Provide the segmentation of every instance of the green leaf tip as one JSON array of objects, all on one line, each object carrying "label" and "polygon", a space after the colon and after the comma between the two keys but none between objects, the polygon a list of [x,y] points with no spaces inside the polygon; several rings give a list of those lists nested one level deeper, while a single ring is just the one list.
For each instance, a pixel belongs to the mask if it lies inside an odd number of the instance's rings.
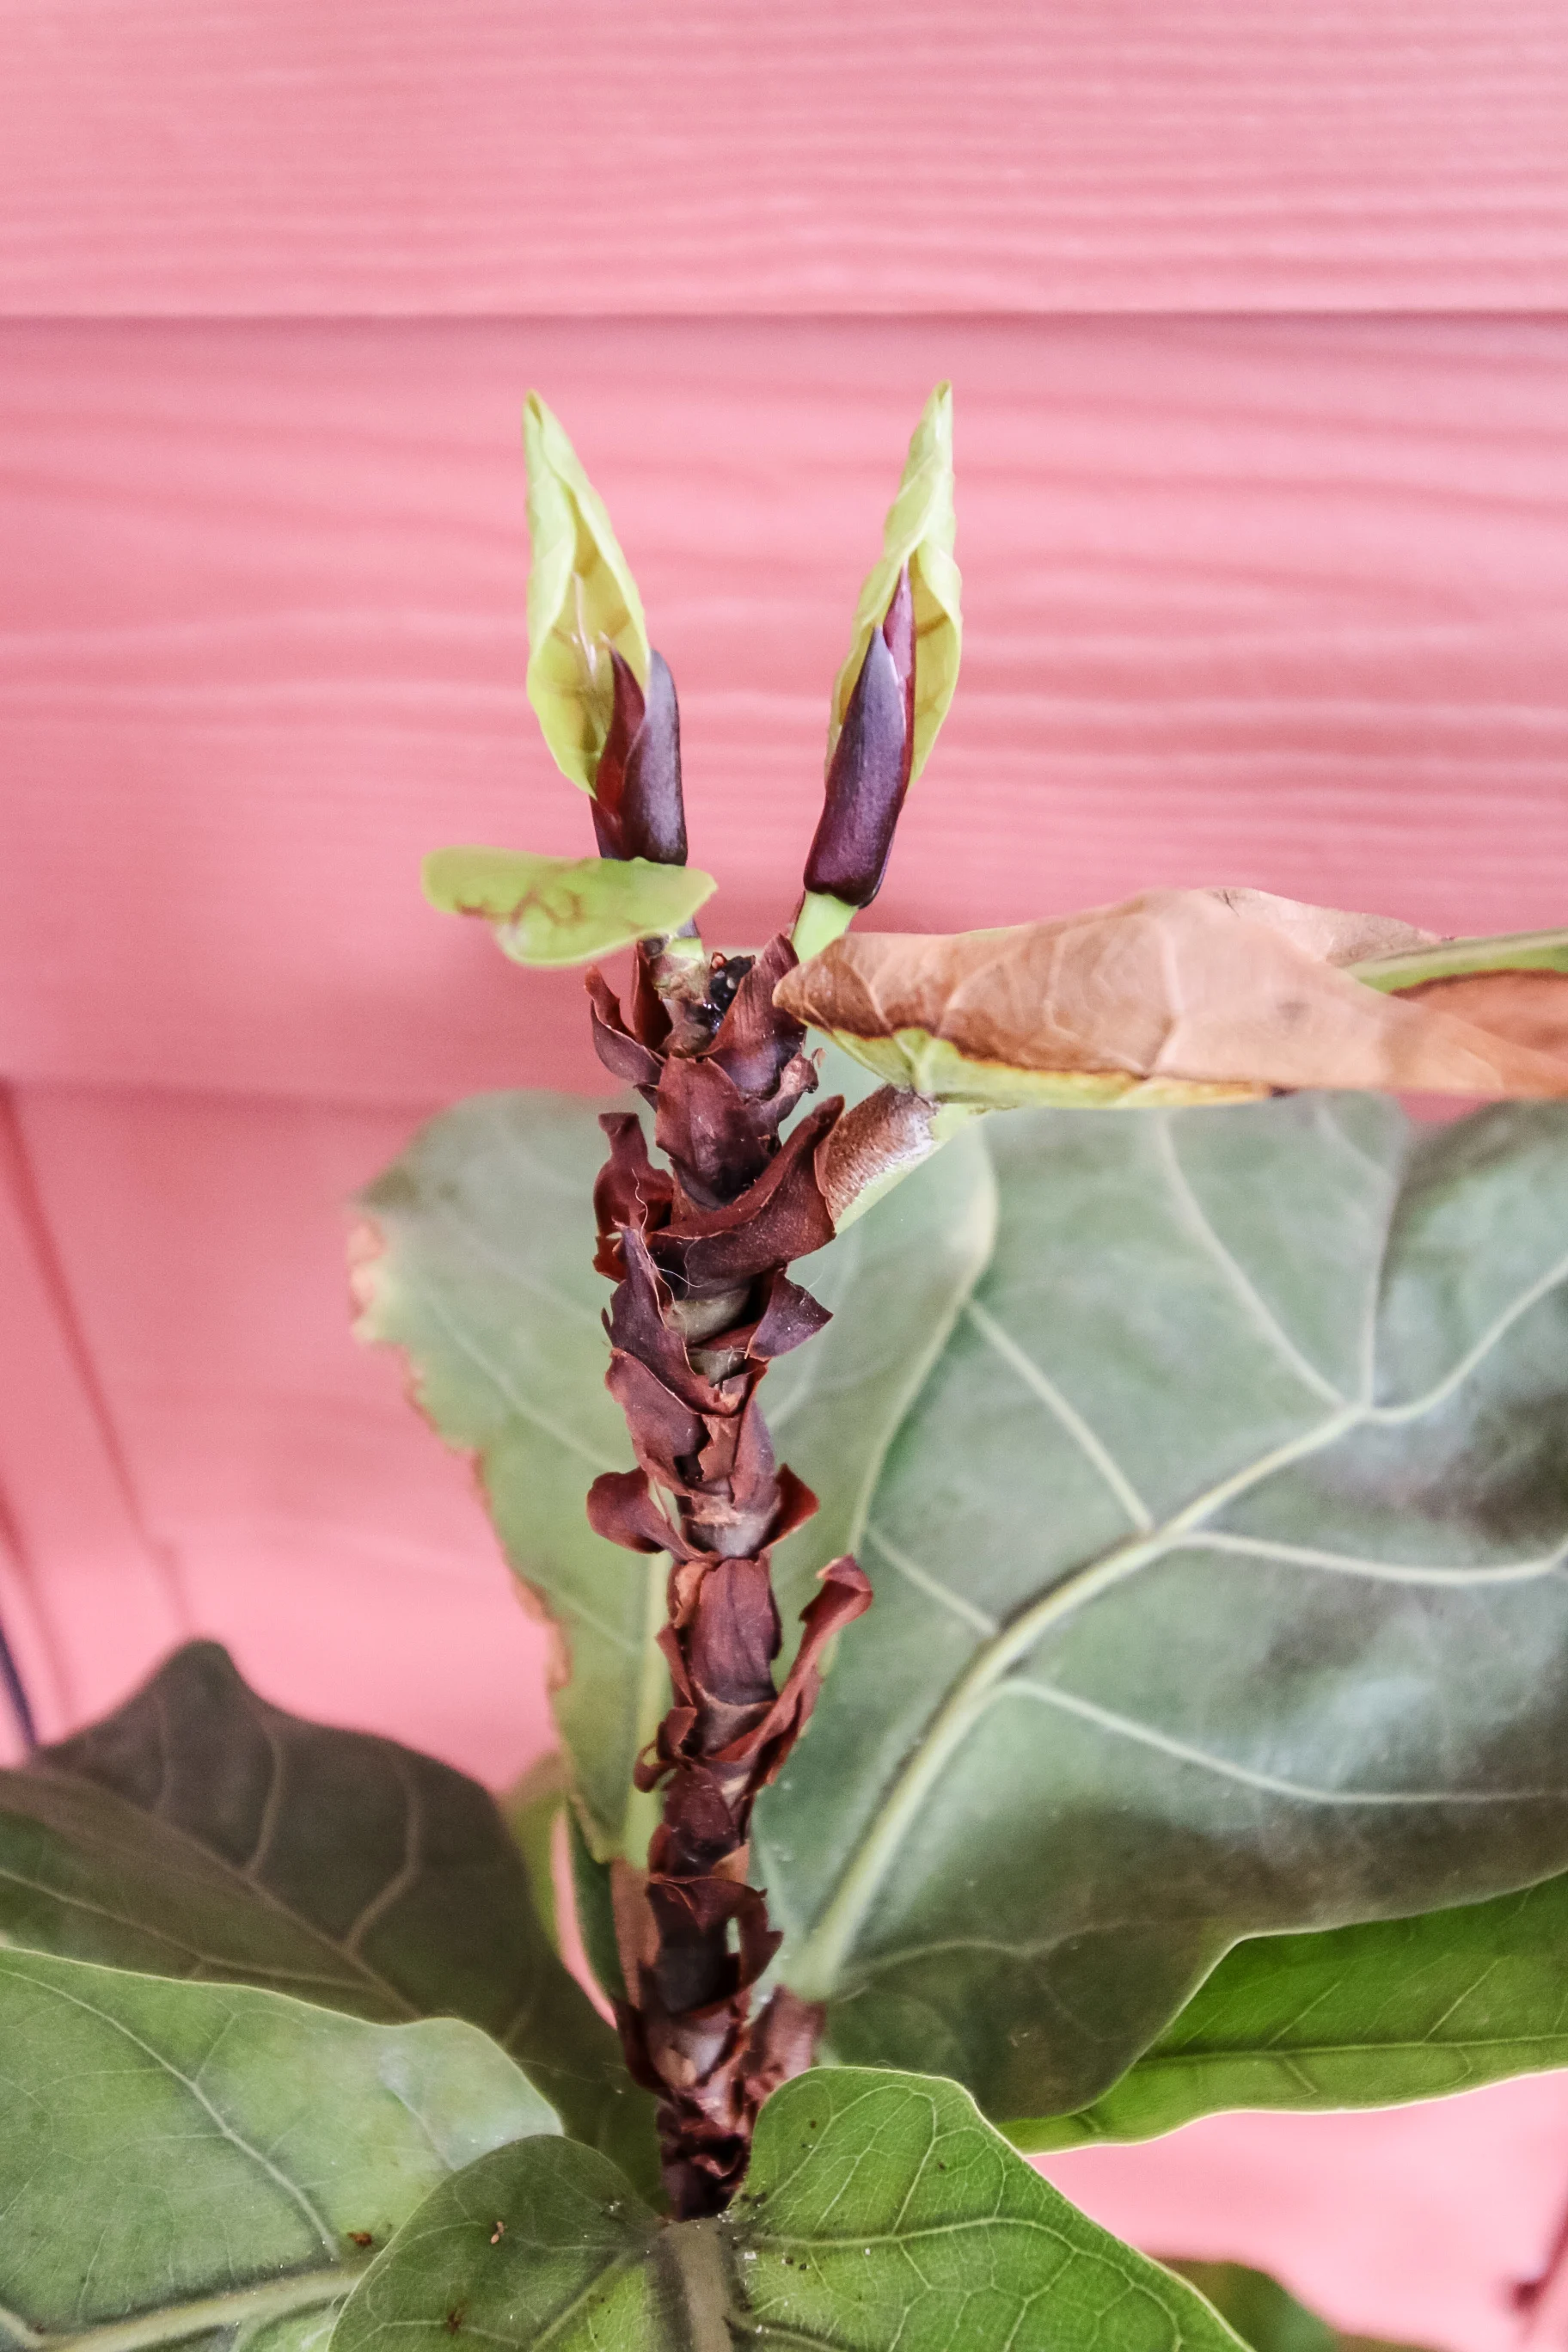
[{"label": "green leaf tip", "polygon": [[907,564],[914,600],[916,657],[911,779],[920,775],[953,698],[959,669],[962,642],[961,577],[953,554],[955,536],[952,385],[944,380],[931,393],[911,438],[899,490],[885,522],[883,554],[864,581],[856,612],[850,647],[835,682],[830,712],[828,754],[830,759],[873,635],[881,625]]},{"label": "green leaf tip", "polygon": [[440,911],[482,916],[489,920],[504,952],[514,961],[533,967],[562,968],[588,962],[643,938],[676,932],[693,917],[717,887],[713,877],[695,868],[654,864],[641,859],[567,859],[487,847],[454,846],[433,852],[423,863],[423,884],[426,898]]},{"label": "green leaf tip", "polygon": [[558,421],[538,394],[531,392],[524,406],[523,427],[531,560],[527,602],[530,652],[526,686],[547,744],[563,772],[582,789],[591,792],[613,717],[612,648],[622,656],[645,692],[650,677],[650,652],[641,599],[604,505]]}]

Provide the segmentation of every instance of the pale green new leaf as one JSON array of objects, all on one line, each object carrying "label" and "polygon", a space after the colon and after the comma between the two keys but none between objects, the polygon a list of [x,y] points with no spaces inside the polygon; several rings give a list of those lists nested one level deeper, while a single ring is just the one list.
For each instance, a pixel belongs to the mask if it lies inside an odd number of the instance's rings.
[{"label": "pale green new leaf", "polygon": [[[607,1544],[587,1528],[583,1497],[594,1475],[632,1463],[622,1415],[603,1387],[609,1349],[601,1322],[610,1288],[594,1270],[593,1179],[606,1152],[592,1106],[571,1098],[521,1095],[480,1097],[434,1120],[363,1200],[384,1246],[363,1272],[362,1336],[406,1349],[419,1401],[447,1442],[475,1453],[506,1555],[559,1625],[570,1674],[553,1701],[590,1838],[600,1857],[636,1850],[651,1825],[648,1801],[629,1798],[632,1761],[668,1705],[668,1680],[654,1642],[664,1617],[666,1569]],[[805,1263],[803,1277],[836,1314],[826,1331],[773,1370],[762,1394],[781,1452],[822,1497],[823,1510],[778,1556],[790,1616],[808,1599],[818,1567],[856,1544],[884,1447],[942,1345],[990,1246],[994,1187],[984,1154],[962,1137],[858,1223],[845,1241]]]},{"label": "pale green new leaf", "polygon": [[535,393],[528,395],[523,425],[531,558],[527,597],[530,648],[526,687],[550,751],[567,777],[591,793],[613,714],[612,646],[626,661],[641,688],[647,688],[650,653],[641,600],[605,509],[557,419]]},{"label": "pale green new leaf", "polygon": [[952,699],[958,675],[962,643],[961,578],[953,554],[954,536],[952,387],[945,382],[934,388],[914,432],[897,496],[885,522],[883,553],[864,582],[858,603],[849,650],[834,683],[827,751],[831,758],[874,631],[882,625],[905,565],[909,566],[914,604],[916,655],[912,776],[919,776]]},{"label": "pale green new leaf", "polygon": [[423,864],[425,895],[437,909],[487,918],[503,951],[513,961],[532,967],[557,968],[590,962],[649,936],[675,932],[690,919],[718,887],[712,877],[694,868],[658,864],[641,859],[559,858],[494,848],[455,846],[433,852]]},{"label": "pale green new leaf", "polygon": [[507,2141],[555,2129],[550,2110],[498,2046],[458,2021],[380,2027],[250,1988],[182,1984],[17,1950],[0,1952],[0,2339],[34,2352],[56,2344],[196,2345],[218,2352],[264,2338],[275,2352],[312,2340],[371,2258],[440,2182]]},{"label": "pale green new leaf", "polygon": [[1557,1877],[1523,1892],[1400,1920],[1369,1922],[1319,1933],[1249,1939],[1235,1947],[1158,2039],[1105,2095],[1079,2114],[1007,2126],[1014,2143],[1035,2151],[1153,2137],[1212,2112],[1237,2109],[1340,2110],[1441,2097],[1514,2074],[1568,2066],[1568,1997],[1562,1958],[1568,1944],[1568,1879]]},{"label": "pale green new leaf", "polygon": [[546,2343],[559,2352],[724,2352],[737,2341],[792,2352],[804,2346],[855,2347],[856,2352],[1236,2352],[1237,2337],[1192,2288],[1090,2222],[1006,2147],[955,2084],[917,2076],[822,2069],[791,2082],[763,2110],[747,2188],[724,2219],[659,2229],[613,2169],[584,2148],[535,2140],[486,2158],[431,2196],[361,2283],[339,2324],[332,2352],[442,2352],[456,2312],[461,2326],[517,2352]]},{"label": "pale green new leaf", "polygon": [[451,1767],[384,1739],[308,1722],[260,1701],[216,1643],[187,1644],[115,1714],[0,1777],[0,1939],[59,1955],[167,1976],[257,1984],[371,2019],[396,2021],[440,2013],[467,2019],[501,2041],[574,2130],[648,2176],[654,2160],[650,2103],[627,2079],[616,2039],[559,1961],[531,1906],[521,1859],[488,1792]]}]

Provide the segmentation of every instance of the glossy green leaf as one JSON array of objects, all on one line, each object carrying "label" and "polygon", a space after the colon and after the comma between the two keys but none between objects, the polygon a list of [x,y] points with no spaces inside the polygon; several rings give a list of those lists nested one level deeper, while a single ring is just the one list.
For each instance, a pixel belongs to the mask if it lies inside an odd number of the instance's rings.
[{"label": "glossy green leaf", "polygon": [[[632,1761],[668,1705],[668,1679],[653,1641],[664,1619],[666,1568],[610,1546],[587,1528],[583,1498],[594,1475],[632,1462],[621,1413],[602,1386],[609,1355],[600,1319],[610,1292],[593,1268],[592,1182],[605,1152],[592,1105],[551,1096],[496,1095],[468,1102],[433,1122],[363,1199],[384,1248],[364,1271],[363,1335],[406,1349],[422,1406],[447,1442],[475,1452],[507,1556],[559,1624],[569,1674],[554,1702],[587,1829],[600,1856],[645,1848],[653,1813],[647,1799],[629,1799]],[[962,1136],[828,1250],[805,1263],[803,1277],[836,1314],[825,1333],[774,1368],[763,1396],[781,1453],[818,1492],[823,1510],[779,1555],[788,1615],[804,1604],[821,1564],[855,1546],[885,1444],[942,1346],[990,1245],[994,1189],[985,1156]]]},{"label": "glossy green leaf", "polygon": [[465,2329],[518,2351],[545,2344],[563,2352],[727,2352],[737,2342],[780,2347],[850,2346],[862,2352],[1235,2352],[1237,2337],[1194,2291],[1090,2222],[1006,2147],[952,2083],[854,2070],[817,2070],[784,2087],[763,2110],[747,2189],[723,2220],[660,2229],[610,2168],[584,2148],[535,2140],[486,2158],[432,2195],[364,2277],[339,2323],[332,2352],[445,2352],[446,2338]]},{"label": "glossy green leaf", "polygon": [[587,792],[593,789],[613,712],[612,647],[626,661],[641,688],[647,687],[650,653],[641,600],[607,514],[558,421],[536,394],[528,395],[523,425],[531,561],[528,586],[529,662],[526,686],[547,743],[563,773]]},{"label": "glossy green leaf", "polygon": [[1007,2126],[1016,2144],[1036,2150],[1153,2137],[1209,2113],[1245,2108],[1340,2110],[1441,2097],[1513,2074],[1568,2066],[1568,2009],[1564,2006],[1563,1954],[1568,1944],[1568,1879],[1557,1877],[1525,1891],[1401,1920],[1370,1922],[1314,1934],[1252,1938],[1235,1947],[1153,2044],[1102,2097],[1079,2114]]},{"label": "glossy green leaf", "polygon": [[650,2103],[628,2083],[615,2037],[557,1959],[530,1901],[522,1864],[492,1801],[479,1785],[446,1765],[386,1740],[310,1723],[268,1705],[247,1689],[221,1647],[188,1644],[116,1714],[0,1778],[0,1937],[24,1947],[157,1974],[258,1984],[372,2019],[396,2021],[442,2013],[462,2017],[498,2038],[577,2133],[651,2172]]},{"label": "glossy green leaf", "polygon": [[688,866],[592,857],[575,860],[489,848],[456,846],[434,852],[424,861],[423,877],[426,898],[440,911],[484,916],[489,921],[500,946],[511,960],[529,966],[553,968],[587,963],[649,936],[674,932],[689,919],[718,887],[711,877]]},{"label": "glossy green leaf", "polygon": [[373,2255],[442,2180],[521,2135],[553,2131],[551,2111],[493,2041],[456,2021],[379,2027],[251,1988],[184,1984],[22,1951],[0,1951],[0,2340],[31,2352],[68,2340],[80,2347],[199,2343],[215,2352],[260,2341],[296,2352],[317,2335]]},{"label": "glossy green leaf", "polygon": [[861,1547],[877,1606],[844,1643],[810,1732],[757,1811],[756,1874],[788,1939],[779,1968],[799,1993],[830,2001],[829,2051],[840,2059],[942,2065],[1002,2118],[1068,2112],[1096,2099],[1158,2034],[1225,1949],[1243,1935],[1388,1916],[1531,1883],[1568,1861],[1563,1688],[1568,1660],[1568,1475],[1560,1438],[1568,1400],[1568,1114],[1547,1106],[1505,1108],[1434,1133],[1375,1097],[1297,1097],[1257,1107],[1100,1121],[1047,1112],[987,1122],[1001,1203],[994,1255],[888,1453]]},{"label": "glossy green leaf", "polygon": [[1368,2337],[1341,2334],[1301,2305],[1268,2274],[1236,2262],[1170,2262],[1167,2266],[1194,2284],[1254,2352],[1402,2352],[1400,2348]]},{"label": "glossy green leaf", "polygon": [[[941,2065],[1002,2119],[1069,2114],[1096,2101],[1160,2034],[1223,1953],[1243,1937],[1331,1927],[1503,1893],[1568,1866],[1563,1691],[1568,1663],[1568,1476],[1561,1443],[1568,1381],[1568,1114],[1549,1105],[1499,1108],[1438,1132],[1414,1129],[1380,1097],[1300,1096],[1260,1105],[1100,1122],[1060,1112],[1001,1115],[959,1139],[806,1270],[839,1318],[770,1384],[783,1450],[820,1493],[852,1498],[798,1541],[853,1543],[878,1588],[873,1614],[845,1637],[807,1736],[757,1810],[754,1873],[787,1939],[777,1968],[800,1993],[829,2001],[829,2052],[853,2063]],[[496,1102],[468,1106],[426,1133],[376,1207],[391,1244],[377,1326],[414,1349],[435,1418],[458,1442],[480,1443],[513,1559],[536,1564],[551,1540],[550,1496],[574,1579],[528,1567],[592,1622],[637,1591],[637,1568],[576,1532],[587,1477],[628,1458],[600,1377],[584,1203],[597,1145],[564,1150],[582,1112]],[[879,1326],[909,1365],[879,1402],[847,1387],[811,1431],[793,1414],[790,1387],[856,1360],[875,1286],[833,1290],[857,1234],[890,1244],[882,1298],[910,1311],[912,1339]],[[605,1706],[605,1646],[575,1640],[564,1703],[583,1788],[617,1739],[602,1818],[613,1821],[634,1743],[630,1638],[616,1706]],[[907,1219],[925,1207],[974,1222],[933,1302],[911,1299],[935,1261]],[[985,1156],[998,1182],[994,1243],[970,1189]],[[780,1558],[793,1604],[808,1558]]]},{"label": "glossy green leaf", "polygon": [[962,648],[961,578],[953,554],[954,532],[952,387],[945,382],[935,386],[912,436],[898,494],[885,521],[883,554],[867,576],[858,602],[849,650],[834,683],[827,749],[831,757],[874,630],[882,625],[905,566],[910,572],[914,604],[916,656],[912,777],[920,775],[954,694]]}]

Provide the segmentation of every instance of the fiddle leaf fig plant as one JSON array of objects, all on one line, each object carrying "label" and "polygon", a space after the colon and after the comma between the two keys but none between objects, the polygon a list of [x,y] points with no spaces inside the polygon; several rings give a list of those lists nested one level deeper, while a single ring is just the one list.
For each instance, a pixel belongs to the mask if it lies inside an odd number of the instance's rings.
[{"label": "fiddle leaf fig plant", "polygon": [[[713,949],[695,928],[714,882],[688,866],[677,697],[607,512],[556,419],[529,400],[530,692],[555,761],[589,799],[596,856],[437,847],[424,877],[437,908],[480,918],[521,965],[579,964],[610,1100],[496,1094],[447,1109],[363,1195],[354,1267],[362,1336],[400,1349],[428,1421],[475,1462],[506,1561],[555,1628],[558,1748],[504,1803],[434,1759],[270,1706],[212,1643],[183,1650],[118,1712],[0,1778],[0,2352],[195,2344],[362,2352],[477,2336],[557,2352],[726,2352],[736,2344],[942,2352],[1326,2352],[1342,2339],[1274,2283],[1233,2264],[1163,2264],[1109,2238],[1036,2174],[1027,2153],[1155,2134],[1229,2106],[1328,2107],[1419,2099],[1567,2059],[1557,1961],[1568,1899],[1568,953],[1561,932],[1465,941],[1240,887],[1174,891],[952,939],[857,932],[955,688],[961,637],[949,387],[922,415],[831,700],[822,818],[769,940]],[[1426,1129],[1389,1097],[1402,1087],[1483,1098],[1473,1116]]]}]

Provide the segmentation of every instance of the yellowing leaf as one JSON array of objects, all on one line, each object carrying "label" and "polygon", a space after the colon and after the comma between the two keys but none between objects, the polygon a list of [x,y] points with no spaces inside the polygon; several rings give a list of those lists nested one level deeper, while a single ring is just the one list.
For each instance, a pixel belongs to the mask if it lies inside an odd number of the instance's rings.
[{"label": "yellowing leaf", "polygon": [[847,935],[785,977],[776,998],[794,1015],[827,1034],[880,1076],[939,1099],[996,1108],[1040,1104],[1173,1105],[1306,1087],[1448,1092],[1496,1098],[1568,1096],[1568,1060],[1471,1018],[1364,986],[1338,965],[1421,941],[1410,928],[1247,891],[1161,891],[1060,919],[954,936]]},{"label": "yellowing leaf", "polygon": [[831,758],[874,631],[881,625],[905,565],[909,565],[915,608],[916,657],[912,774],[918,777],[953,697],[959,668],[962,633],[960,573],[953,555],[954,534],[952,389],[945,381],[933,391],[912,436],[900,489],[885,523],[883,556],[866,579],[858,604],[850,648],[834,685],[827,751]]},{"label": "yellowing leaf", "polygon": [[672,933],[689,919],[717,887],[713,877],[697,869],[653,864],[646,860],[565,859],[484,847],[454,846],[435,852],[423,864],[426,897],[440,910],[488,918],[505,954],[526,965],[557,967],[587,962],[646,937]]},{"label": "yellowing leaf", "polygon": [[537,394],[530,394],[524,411],[524,442],[528,473],[527,509],[532,551],[527,599],[530,652],[526,686],[548,746],[563,773],[591,793],[614,711],[610,648],[619,651],[646,691],[649,675],[649,648],[640,597],[604,506],[559,423]]}]

